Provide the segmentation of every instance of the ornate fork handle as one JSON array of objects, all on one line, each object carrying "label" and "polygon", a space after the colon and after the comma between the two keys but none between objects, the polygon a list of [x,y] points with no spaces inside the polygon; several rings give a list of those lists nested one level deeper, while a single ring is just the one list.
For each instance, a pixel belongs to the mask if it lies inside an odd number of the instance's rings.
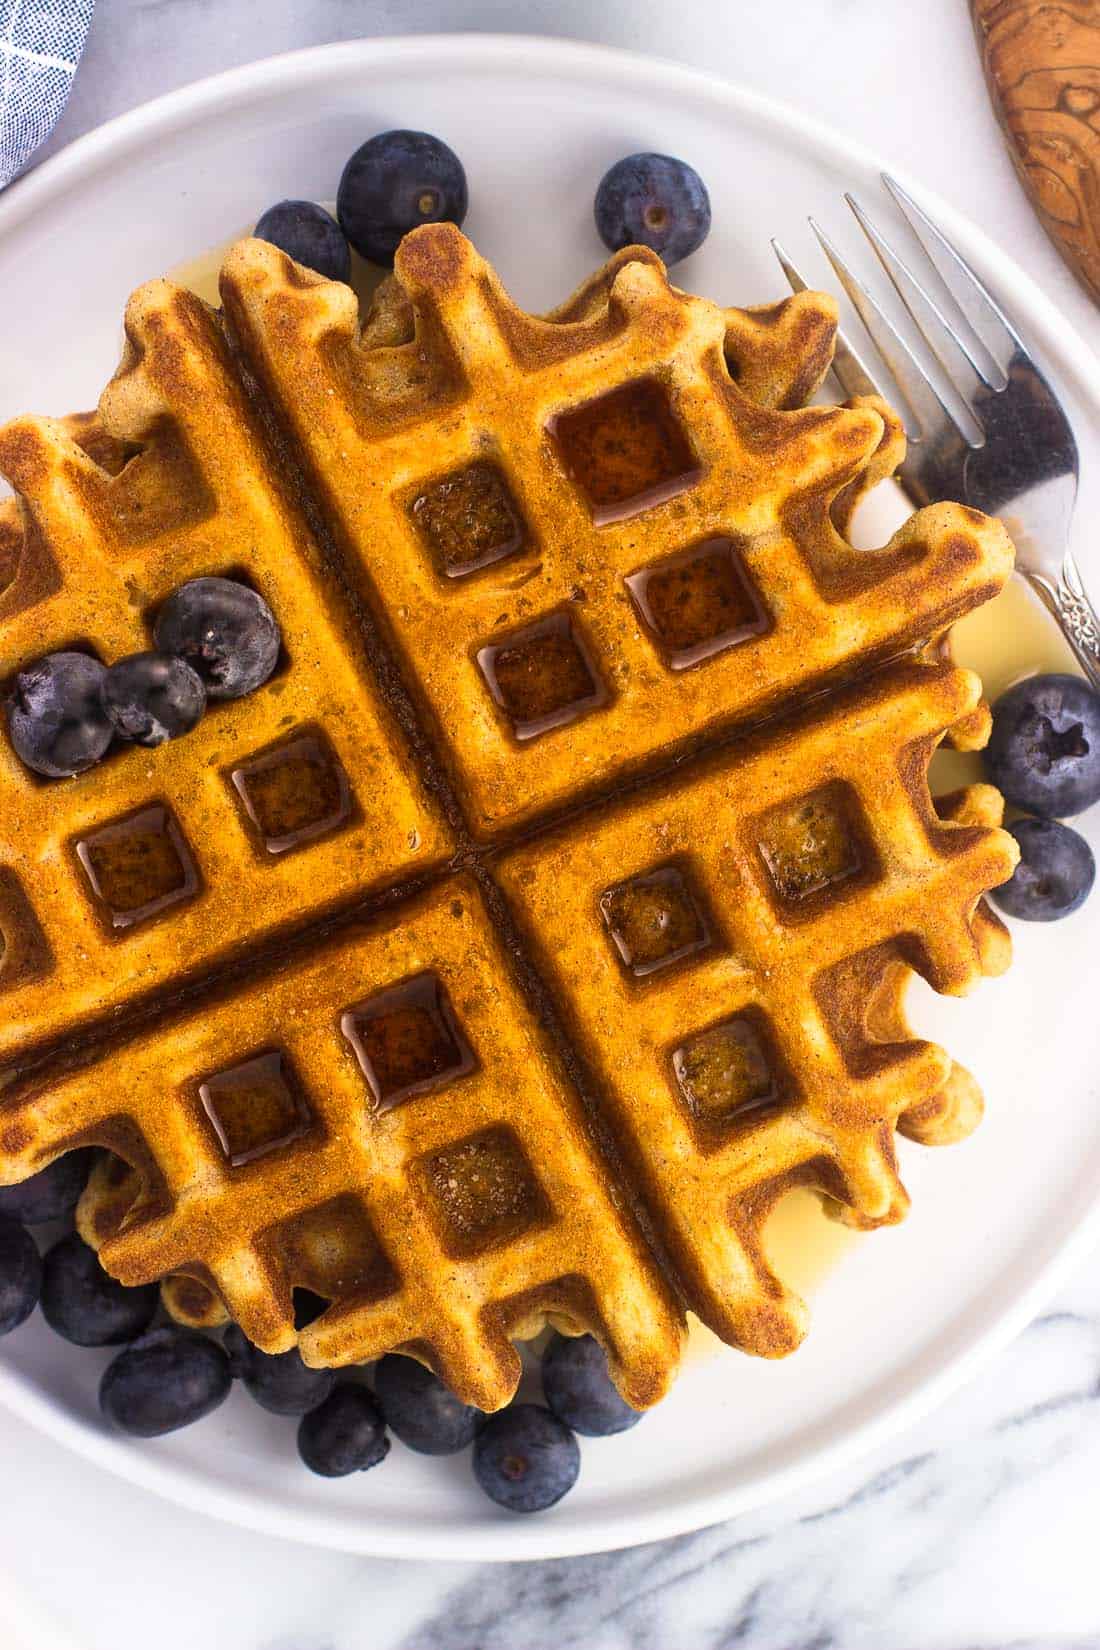
[{"label": "ornate fork handle", "polygon": [[1058,623],[1092,686],[1100,691],[1100,618],[1086,593],[1077,566],[1067,553],[1059,582],[1055,586],[1040,574],[1028,574],[1028,579]]}]

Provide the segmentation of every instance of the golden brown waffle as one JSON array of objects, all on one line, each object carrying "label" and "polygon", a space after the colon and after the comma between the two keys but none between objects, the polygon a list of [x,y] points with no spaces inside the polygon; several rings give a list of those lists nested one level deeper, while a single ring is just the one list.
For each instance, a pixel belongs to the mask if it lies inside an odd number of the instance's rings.
[{"label": "golden brown waffle", "polygon": [[[77,1144],[106,1147],[78,1210],[78,1229],[125,1282],[159,1279],[173,1317],[212,1327],[227,1309],[259,1345],[338,1365],[406,1348],[486,1409],[508,1400],[519,1369],[510,1341],[550,1320],[600,1336],[623,1394],[640,1406],[660,1397],[676,1367],[686,1301],[736,1345],[775,1354],[797,1343],[805,1310],[769,1275],[759,1237],[766,1212],[789,1185],[814,1183],[864,1225],[898,1218],[905,1204],[890,1146],[894,1126],[929,1144],[961,1136],[981,1115],[977,1085],[940,1050],[911,1038],[902,998],[914,968],[940,990],[958,991],[1007,964],[1007,935],[979,898],[1012,871],[997,793],[975,786],[932,809],[924,769],[941,736],[982,742],[977,678],[938,662],[894,666],[790,716],[805,697],[928,643],[1007,578],[1012,550],[999,524],[951,505],[920,513],[880,552],[854,552],[842,536],[857,500],[898,462],[904,432],[882,402],[793,412],[827,369],[836,311],[812,293],[765,311],[723,310],[670,288],[653,255],[628,249],[546,318],[524,316],[458,232],[439,225],[410,238],[358,335],[348,296],[252,241],[231,254],[223,288],[241,341],[281,412],[331,538],[325,563],[298,510],[291,459],[269,447],[218,319],[194,298],[155,282],[130,303],[128,356],[94,417],[0,430],[0,461],[26,502],[0,506],[0,635],[4,671],[75,641],[110,659],[147,645],[150,614],[186,577],[226,572],[255,583],[275,610],[287,648],[281,671],[254,696],[214,707],[195,733],[155,751],[126,750],[70,782],[37,781],[0,740],[0,1007],[0,1184],[17,1181]],[[195,866],[183,897],[117,927],[97,917],[77,847],[95,831],[154,809]],[[250,757],[305,739],[340,761],[354,802],[272,854],[230,783]],[[358,588],[369,595],[424,717],[426,739],[398,733],[387,666],[359,623]],[[160,1012],[20,1073],[24,1054],[145,1000]],[[590,508],[583,490],[636,485],[635,423],[656,476],[647,496]],[[591,710],[516,738],[517,710],[536,724],[563,681]],[[442,822],[430,746],[446,756],[463,819]],[[293,1291],[301,1286],[333,1302],[321,1319],[296,1332]],[[604,811],[579,808],[635,779]],[[392,887],[393,904],[370,917],[365,902]],[[605,394],[635,418],[607,424]],[[722,740],[690,766],[670,760]],[[513,633],[536,626],[533,656]]]},{"label": "golden brown waffle", "polygon": [[775,324],[741,311],[739,337],[716,305],[672,289],[656,261],[630,256],[580,298],[549,321],[519,311],[470,244],[452,225],[432,225],[405,238],[395,268],[417,320],[412,342],[364,348],[351,290],[303,272],[267,243],[244,241],[228,255],[222,296],[246,354],[279,409],[333,525],[447,753],[457,791],[476,836],[495,836],[693,746],[734,723],[758,719],[789,699],[925,640],[998,589],[1011,567],[1012,549],[1001,525],[951,504],[919,512],[881,552],[854,552],[835,527],[829,507],[873,465],[888,428],[875,405],[778,411],[750,399],[729,371],[753,386],[753,359],[775,359]]},{"label": "golden brown waffle", "polygon": [[1009,877],[1017,856],[1010,836],[992,827],[1000,799],[986,787],[951,800],[948,821],[937,815],[927,788],[926,765],[946,731],[977,704],[981,685],[971,672],[914,664],[888,670],[812,719],[773,728],[681,775],[506,855],[496,872],[590,1074],[596,1105],[625,1155],[690,1306],[724,1339],[764,1356],[787,1353],[802,1337],[805,1308],[768,1269],[761,1242],[762,1223],[777,1196],[798,1182],[825,1190],[860,1226],[900,1220],[907,1204],[892,1151],[895,1126],[930,1142],[959,1135],[977,1116],[974,1086],[941,1049],[912,1040],[901,1009],[902,986],[913,969],[939,992],[962,993],[1007,960],[997,919],[975,910],[983,892]]},{"label": "golden brown waffle", "polygon": [[[862,473],[836,498],[831,513],[838,531],[847,536],[857,508],[875,487],[896,475],[906,457],[907,437],[904,425],[896,412],[878,396],[856,398],[846,404],[852,407],[866,406],[874,408],[884,420],[884,433],[877,451]],[[951,748],[966,751],[982,750],[988,742],[992,728],[992,718],[989,705],[983,697],[975,707],[949,730],[947,742]],[[949,629],[938,634],[921,649],[922,655],[932,662],[954,663],[951,647],[951,633]]]},{"label": "golden brown waffle", "polygon": [[[21,419],[0,430],[0,467],[23,497],[17,559],[0,600],[0,669],[5,676],[44,653],[75,644],[95,651],[106,663],[150,645],[151,616],[169,593],[199,574],[230,574],[251,583],[266,597],[282,629],[285,659],[265,687],[243,699],[215,704],[189,737],[155,750],[126,747],[75,779],[39,780],[0,737],[0,928],[6,947],[0,973],[0,1059],[231,959],[279,930],[439,863],[451,848],[450,834],[413,766],[366,662],[361,632],[273,468],[214,317],[197,299],[161,281],[137,292],[127,311],[127,354],[94,419]],[[258,758],[268,774],[290,762],[301,783],[295,819],[286,817],[276,784],[248,784]],[[0,550],[15,537],[11,504],[0,527]]]},{"label": "golden brown waffle", "polygon": [[[772,305],[724,309],[724,351],[729,371],[745,395],[763,407],[789,409],[803,406],[819,387],[831,365],[838,322],[837,302],[827,294],[806,290]],[[540,317],[544,322],[563,325],[605,320],[612,289],[621,268],[637,262],[664,275],[664,266],[656,253],[643,246],[631,246],[613,255],[564,302]],[[387,275],[373,292],[371,306],[361,322],[359,344],[366,349],[414,344],[418,322],[413,305],[399,278]]]},{"label": "golden brown waffle", "polygon": [[226,1327],[232,1319],[218,1293],[204,1283],[181,1274],[174,1274],[163,1281],[161,1288],[161,1299],[165,1310],[173,1321],[186,1327],[213,1331]]},{"label": "golden brown waffle", "polygon": [[140,1177],[102,1164],[81,1209],[81,1229],[114,1275],[136,1284],[183,1271],[214,1287],[253,1342],[274,1353],[295,1343],[292,1290],[300,1285],[334,1304],[300,1336],[309,1361],[344,1365],[404,1347],[428,1359],[466,1399],[492,1410],[510,1398],[520,1369],[509,1336],[531,1334],[548,1313],[595,1333],[607,1344],[620,1388],[639,1407],[660,1398],[678,1362],[683,1319],[589,1139],[581,1107],[540,1027],[513,986],[506,957],[472,880],[457,876],[373,927],[357,926],[176,1022],[159,1025],[100,1063],[28,1094],[3,1116],[4,1179],[81,1138],[140,1161]]},{"label": "golden brown waffle", "polygon": [[[112,1272],[132,1284],[181,1272],[214,1291],[257,1343],[274,1352],[294,1343],[292,1288],[301,1285],[337,1304],[299,1337],[307,1361],[353,1363],[401,1346],[428,1360],[464,1395],[489,1408],[507,1399],[517,1373],[504,1336],[533,1331],[548,1314],[593,1331],[610,1347],[616,1378],[634,1403],[653,1401],[675,1368],[681,1325],[661,1282],[660,1255],[684,1298],[724,1339],[765,1356],[790,1351],[802,1334],[805,1308],[768,1272],[760,1231],[775,1200],[795,1184],[818,1186],[862,1226],[899,1219],[906,1206],[891,1147],[894,1126],[929,1144],[960,1137],[981,1115],[975,1084],[940,1048],[913,1040],[902,1007],[912,969],[940,991],[961,992],[1007,963],[1006,936],[979,896],[1009,875],[1016,855],[991,787],[973,787],[933,808],[926,767],[943,733],[978,701],[973,673],[916,663],[895,667],[808,714],[715,753],[691,770],[509,852],[493,866],[538,974],[549,988],[605,1136],[602,1158],[590,1142],[572,1079],[515,990],[499,935],[470,879],[458,876],[370,925],[355,923],[65,1077],[26,1082],[0,1113],[0,1176],[18,1180],[65,1149],[94,1142],[119,1155],[98,1165],[80,1208],[79,1228]],[[168,1299],[200,1323],[213,1308],[174,1282]],[[624,1207],[634,1202],[656,1248],[648,1255]]]},{"label": "golden brown waffle", "polygon": [[[139,1218],[143,1187],[142,1177],[126,1160],[108,1151],[98,1154],[76,1210],[76,1229],[85,1242],[98,1251],[109,1236],[113,1236],[128,1219]],[[183,1274],[171,1274],[161,1283],[161,1298],[165,1309],[174,1321],[193,1328],[216,1329],[229,1323],[229,1315],[220,1296],[209,1284]]]}]

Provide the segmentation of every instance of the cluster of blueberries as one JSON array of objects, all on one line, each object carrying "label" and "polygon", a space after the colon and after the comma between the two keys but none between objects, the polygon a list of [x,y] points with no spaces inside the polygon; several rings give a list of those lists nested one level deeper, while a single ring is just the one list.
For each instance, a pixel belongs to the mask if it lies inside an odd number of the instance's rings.
[{"label": "cluster of blueberries", "polygon": [[15,751],[30,769],[48,778],[69,777],[96,765],[116,738],[152,748],[191,730],[203,715],[208,699],[237,699],[261,686],[275,669],[281,646],[280,629],[266,601],[250,587],[229,578],[200,577],[185,583],[170,596],[158,613],[154,628],[154,649],[124,658],[107,667],[91,655],[67,650],[48,654],[16,674],[8,707],[9,733]]},{"label": "cluster of blueberries", "polygon": [[1100,801],[1100,695],[1078,676],[1054,673],[1025,678],[1002,695],[993,706],[993,731],[983,758],[990,778],[1011,805],[1029,815],[1007,825],[1020,847],[1021,859],[1010,881],[994,891],[992,898],[1011,916],[1032,921],[1053,921],[1069,915],[1083,904],[1094,884],[1096,869],[1092,849],[1080,833],[1061,822]]},{"label": "cluster of blueberries", "polygon": [[[490,1499],[515,1512],[536,1512],[553,1505],[573,1487],[581,1465],[576,1433],[604,1436],[625,1430],[643,1418],[620,1398],[610,1379],[605,1355],[593,1338],[553,1336],[542,1357],[543,1404],[517,1403],[492,1416],[463,1403],[430,1371],[410,1358],[391,1353],[373,1365],[372,1379],[306,1367],[297,1349],[273,1356],[256,1349],[234,1324],[220,1338],[162,1320],[159,1286],[124,1287],[103,1270],[95,1253],[72,1228],[72,1216],[91,1166],[91,1151],[72,1152],[21,1185],[0,1189],[0,1338],[22,1325],[39,1305],[50,1328],[71,1343],[86,1347],[121,1347],[101,1379],[100,1406],[111,1423],[132,1436],[151,1439],[192,1424],[221,1406],[238,1379],[255,1402],[269,1412],[298,1419],[298,1453],[316,1474],[335,1479],[376,1466],[390,1453],[389,1431],[419,1454],[452,1455],[473,1445],[473,1476]],[[42,1255],[29,1228],[64,1221],[67,1227]],[[297,1290],[298,1328],[317,1316],[327,1303]]]},{"label": "cluster of blueberries", "polygon": [[[353,154],[344,169],[338,189],[336,218],[312,201],[284,200],[266,210],[256,224],[255,234],[328,279],[350,282],[352,248],[369,261],[389,267],[403,236],[422,224],[445,221],[461,226],[468,207],[467,178],[458,156],[442,140],[421,131],[391,130],[372,137]],[[610,251],[639,243],[651,247],[670,266],[696,251],[710,230],[711,210],[707,190],[697,171],[680,159],[655,153],[637,153],[619,160],[602,178],[594,200],[596,230]]]}]

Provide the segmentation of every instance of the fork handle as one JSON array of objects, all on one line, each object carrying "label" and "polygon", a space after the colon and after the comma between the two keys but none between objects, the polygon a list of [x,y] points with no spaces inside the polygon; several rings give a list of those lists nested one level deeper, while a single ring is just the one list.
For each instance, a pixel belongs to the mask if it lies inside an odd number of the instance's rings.
[{"label": "fork handle", "polygon": [[1042,574],[1024,574],[1057,622],[1091,685],[1100,692],[1100,618],[1086,593],[1076,565],[1071,556],[1067,555],[1057,585],[1046,579]]}]

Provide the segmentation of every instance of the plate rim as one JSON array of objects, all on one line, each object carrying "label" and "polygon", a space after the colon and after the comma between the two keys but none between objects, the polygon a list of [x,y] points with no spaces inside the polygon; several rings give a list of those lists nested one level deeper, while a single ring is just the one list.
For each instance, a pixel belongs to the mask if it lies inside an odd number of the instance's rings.
[{"label": "plate rim", "polygon": [[[392,1528],[354,1513],[278,1509],[256,1493],[213,1482],[105,1431],[97,1431],[13,1369],[0,1365],[0,1401],[13,1414],[93,1465],[190,1510],[265,1534],[326,1548],[381,1557],[505,1562],[566,1557],[619,1549],[693,1531],[778,1500],[848,1466],[923,1417],[970,1379],[1022,1330],[1100,1236],[1100,1185],[1089,1208],[1037,1259],[1029,1282],[996,1309],[980,1330],[929,1375],[918,1368],[872,1416],[795,1462],[721,1491],[695,1495],[611,1521],[597,1514],[580,1521],[513,1522],[414,1533],[405,1521]],[[154,136],[162,138],[190,127],[205,109],[244,104],[285,86],[322,80],[345,64],[423,59],[438,65],[475,59],[477,69],[510,67],[530,77],[545,69],[641,86],[651,95],[662,88],[692,95],[824,151],[859,173],[882,170],[881,160],[867,146],[785,102],[676,61],[608,45],[548,36],[467,31],[352,39],[281,53],[202,78],[124,112],[78,138],[10,185],[0,198],[0,235],[11,230],[78,181]],[[1092,349],[1028,274],[963,213],[896,167],[889,168],[976,260],[996,267],[998,288],[1025,310],[1027,325],[1063,357],[1100,363]]]}]

